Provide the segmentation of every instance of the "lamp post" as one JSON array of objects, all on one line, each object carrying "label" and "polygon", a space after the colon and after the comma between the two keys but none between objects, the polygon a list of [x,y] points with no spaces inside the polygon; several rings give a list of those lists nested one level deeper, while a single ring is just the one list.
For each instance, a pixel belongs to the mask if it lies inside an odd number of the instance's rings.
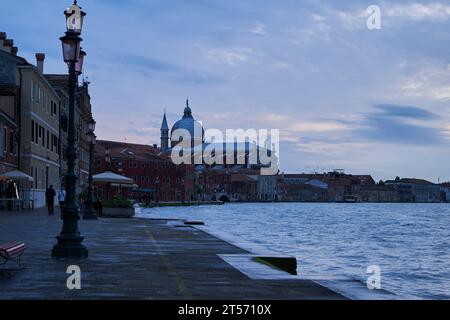
[{"label": "lamp post", "polygon": [[[77,84],[77,76],[76,63],[80,62],[80,44],[82,40],[80,37],[85,14],[77,4],[75,0],[73,5],[64,12],[66,16],[67,30],[64,36],[60,38],[62,45],[64,61],[67,63],[69,72],[69,121],[68,136],[67,159],[67,172],[65,176],[66,198],[61,217],[63,221],[62,231],[57,237],[57,242],[54,246],[52,252],[52,257],[65,258],[86,258],[88,255],[88,250],[82,243],[84,239],[78,228],[79,210],[76,200],[76,186],[77,176],[75,170],[75,163],[77,156],[77,151],[75,145],[76,140],[75,127],[75,91]],[[78,63],[78,68],[83,67]]]},{"label": "lamp post", "polygon": [[158,205],[159,203],[159,187],[160,181],[158,176],[155,181],[156,191],[156,197],[155,197],[156,199],[155,200]]},{"label": "lamp post", "polygon": [[83,220],[97,220],[97,217],[93,208],[93,174],[94,152],[96,143],[95,126],[96,122],[92,119],[89,123],[89,130],[87,134],[89,138],[89,169],[88,184],[86,204],[86,210],[83,216]]}]

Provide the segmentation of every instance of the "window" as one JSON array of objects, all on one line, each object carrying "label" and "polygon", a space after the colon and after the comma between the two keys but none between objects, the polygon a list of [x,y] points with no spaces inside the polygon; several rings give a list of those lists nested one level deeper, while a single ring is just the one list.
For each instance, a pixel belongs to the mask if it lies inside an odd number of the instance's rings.
[{"label": "window", "polygon": [[1,130],[0,128],[0,159],[3,159],[4,157],[4,152],[2,152],[4,149],[3,142],[4,144],[4,139],[2,135],[4,134],[4,130]]},{"label": "window", "polygon": [[122,161],[118,161],[116,164],[117,167],[122,167],[123,166],[123,162]]},{"label": "window", "polygon": [[46,132],[46,140],[47,150],[51,149],[50,148],[50,137],[49,139],[50,134],[48,130]]},{"label": "window", "polygon": [[4,155],[7,151],[7,129],[5,126],[3,129],[3,153]]},{"label": "window", "polygon": [[12,131],[10,131],[9,142],[9,150],[10,154],[14,154],[14,132]]},{"label": "window", "polygon": [[58,137],[55,135],[53,135],[53,146],[52,150],[53,152],[53,148],[57,153],[58,149]]},{"label": "window", "polygon": [[137,168],[137,163],[135,162],[130,162],[129,165],[130,168]]},{"label": "window", "polygon": [[35,124],[33,120],[31,120],[31,141],[34,142],[35,142]]},{"label": "window", "polygon": [[46,148],[45,147],[45,135],[44,128],[41,126],[39,126],[39,136],[41,139],[41,141],[42,147]]},{"label": "window", "polygon": [[35,123],[35,141],[36,145],[38,143],[39,135],[38,130],[39,132],[38,128],[38,124],[36,123]]},{"label": "window", "polygon": [[57,116],[57,104],[53,101],[51,101],[51,115],[53,116]]}]

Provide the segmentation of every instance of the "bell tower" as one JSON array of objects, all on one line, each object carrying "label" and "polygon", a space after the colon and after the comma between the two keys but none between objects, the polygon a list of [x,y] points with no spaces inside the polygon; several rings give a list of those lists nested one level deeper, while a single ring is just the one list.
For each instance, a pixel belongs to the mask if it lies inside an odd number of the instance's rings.
[{"label": "bell tower", "polygon": [[161,149],[162,151],[166,151],[169,147],[169,129],[166,117],[166,113],[164,110],[164,114],[162,123],[160,131],[161,131]]}]

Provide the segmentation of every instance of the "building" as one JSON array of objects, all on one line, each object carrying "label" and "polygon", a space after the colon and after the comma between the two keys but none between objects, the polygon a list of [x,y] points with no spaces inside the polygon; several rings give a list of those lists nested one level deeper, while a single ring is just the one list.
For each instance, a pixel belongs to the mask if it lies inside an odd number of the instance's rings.
[{"label": "building", "polygon": [[255,202],[259,200],[258,190],[259,186],[258,182],[259,174],[256,170],[249,170],[222,168],[204,168],[199,165],[196,169],[196,192],[196,199],[203,201],[243,202]]},{"label": "building", "polygon": [[69,103],[68,80],[68,75],[50,75],[46,74],[45,77],[55,90],[59,97],[59,103],[58,107],[59,115],[59,134],[60,138],[58,147],[60,151],[60,175],[62,179],[67,172],[67,159],[68,129],[68,117]]},{"label": "building", "polygon": [[[186,106],[182,118],[175,123],[172,127],[170,132],[171,146],[173,148],[179,144],[182,140],[182,137],[175,134],[181,130],[185,131],[190,134],[191,140],[190,146],[193,148],[200,146],[205,143],[204,136],[205,133],[201,123],[194,119],[191,109],[189,105],[189,100],[186,100]],[[168,127],[165,112],[161,129],[161,140],[162,144],[166,142],[167,137],[166,135]]]},{"label": "building", "polygon": [[[194,181],[195,179],[193,166],[181,165],[178,166],[172,163],[170,157],[163,153],[155,146],[108,141],[97,141],[95,152],[95,172],[100,173],[109,171],[134,179],[135,186],[127,190],[122,190],[123,195],[141,198],[151,201],[189,201],[194,200]],[[100,197],[106,198],[106,190],[102,187],[99,191]],[[117,189],[110,195],[115,195],[119,192]]]},{"label": "building", "polygon": [[257,194],[258,192],[258,197],[257,197],[259,201],[270,202],[278,201],[279,200],[278,189],[278,177],[275,175],[271,176],[259,175],[257,178],[258,183],[258,187]]},{"label": "building", "polygon": [[[13,41],[7,38],[5,32],[0,32],[0,123],[0,173],[4,173],[17,170],[19,165],[18,151],[20,116],[19,112],[20,108],[20,83],[18,75],[17,65],[22,64],[27,64],[26,60],[17,56],[17,48],[13,46]],[[1,193],[4,190],[2,185]]]},{"label": "building", "polygon": [[331,172],[325,173],[297,174],[282,174],[277,178],[279,201],[289,201],[312,202],[316,201],[323,202],[354,202],[358,201],[361,191],[365,188],[370,188],[376,185],[374,179],[369,175],[357,175],[345,174],[340,170],[336,170]]},{"label": "building", "polygon": [[30,65],[22,65],[18,66],[21,82],[21,105],[20,164],[21,170],[34,178],[28,189],[30,196],[35,202],[35,206],[39,207],[45,205],[45,191],[52,184],[57,191],[60,187],[60,176],[59,121],[59,108],[60,98],[52,86],[44,76],[44,54],[36,54],[37,63],[37,67]]},{"label": "building", "polygon": [[440,191],[441,187],[438,185],[423,179],[407,178],[400,179],[398,177],[394,180],[386,181],[385,184],[393,187],[398,191],[399,197],[400,202],[406,202],[429,203],[435,203],[440,202]]},{"label": "building", "polygon": [[441,202],[450,202],[450,182],[448,182],[440,184],[441,200]]},{"label": "building", "polygon": [[[201,123],[194,118],[191,107],[189,105],[189,100],[187,100],[183,115],[170,129],[167,120],[165,112],[163,118],[161,128],[161,151],[169,153],[183,141],[183,145],[182,151],[192,153],[191,162],[204,167],[220,169],[218,168],[228,169],[232,168],[245,169],[259,169],[271,166],[271,164],[262,164],[260,155],[264,153],[278,164],[278,159],[272,151],[265,145],[264,147],[257,145],[256,141],[247,141],[249,137],[244,142],[207,142],[205,139],[205,131]],[[183,133],[188,133],[191,139],[190,142],[183,140]],[[211,159],[205,159],[206,154],[211,154]],[[223,157],[218,156],[220,151]],[[171,147],[169,149],[169,139]],[[199,155],[203,158],[198,159]],[[168,134],[170,130],[170,138]],[[265,141],[266,145],[269,142]]]},{"label": "building", "polygon": [[[87,188],[87,182],[89,171],[89,138],[88,134],[90,122],[94,121],[92,113],[92,109],[89,92],[89,82],[84,81],[81,85],[77,86],[76,92],[75,109],[75,123],[78,155],[75,169],[78,176],[77,183],[77,193],[80,194]],[[60,175],[63,180],[67,170],[67,162],[66,153],[68,141],[67,140],[69,111],[69,100],[68,75],[64,75],[46,74],[45,77],[54,88],[60,98],[59,111],[60,115],[59,126],[61,155],[60,160]]]},{"label": "building", "polygon": [[393,186],[379,185],[372,186],[366,186],[361,189],[358,196],[358,201],[361,202],[399,202],[400,200],[399,194],[397,190]]},{"label": "building", "polygon": [[45,205],[45,189],[52,184],[58,190],[60,186],[59,163],[59,112],[58,107],[60,100],[59,96],[44,76],[44,54],[36,54],[36,66],[29,63],[24,59],[17,56],[18,49],[13,46],[13,41],[6,38],[6,34],[0,33],[0,60],[2,72],[0,82],[2,89],[2,124],[3,128],[2,133],[3,158],[4,170],[18,169],[34,178],[34,182],[24,182],[19,186],[24,200],[34,200],[34,206],[39,207]]}]

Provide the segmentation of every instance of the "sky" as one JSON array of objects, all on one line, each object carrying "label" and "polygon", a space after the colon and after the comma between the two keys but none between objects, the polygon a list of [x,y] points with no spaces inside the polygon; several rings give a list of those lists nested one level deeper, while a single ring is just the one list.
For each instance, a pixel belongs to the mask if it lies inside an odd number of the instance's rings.
[{"label": "sky", "polygon": [[[391,179],[397,176],[423,178],[436,182],[450,180],[450,1],[278,0],[80,0],[80,4],[87,13],[83,33],[83,47],[87,53],[84,76],[90,81],[92,104],[99,139],[105,139],[159,145],[159,130],[165,108],[170,126],[182,116],[186,98],[189,97],[194,117],[202,122],[205,129],[280,129],[280,167],[283,172],[321,172],[336,169],[355,174],[370,174],[376,179]],[[13,1],[1,0],[2,15],[0,29],[14,39],[20,55],[35,64],[34,52],[46,52],[45,73],[61,73],[67,71],[62,59],[59,38],[65,31],[64,10],[70,5],[70,1],[42,0]],[[381,30],[370,30],[366,24],[369,14],[365,11],[372,4],[381,8]]]}]

